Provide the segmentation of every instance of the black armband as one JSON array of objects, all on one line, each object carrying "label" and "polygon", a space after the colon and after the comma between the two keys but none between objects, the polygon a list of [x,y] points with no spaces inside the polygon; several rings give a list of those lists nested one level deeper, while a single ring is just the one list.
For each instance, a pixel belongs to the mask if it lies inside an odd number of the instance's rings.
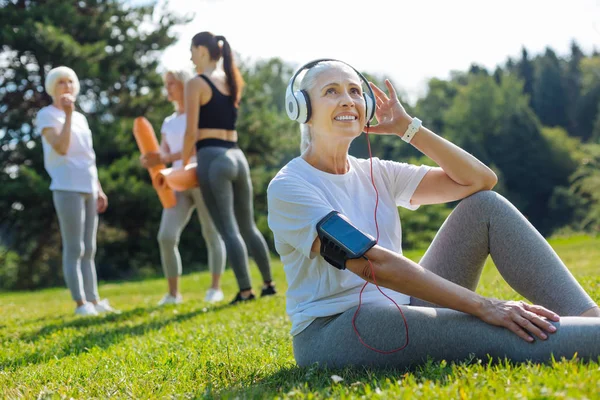
[{"label": "black armband", "polygon": [[376,240],[371,236],[362,232],[349,222],[348,219],[336,211],[332,211],[317,223],[316,229],[321,242],[320,251],[321,256],[329,263],[340,270],[346,269],[345,264],[346,260],[351,259],[360,258],[371,248],[376,244]]}]

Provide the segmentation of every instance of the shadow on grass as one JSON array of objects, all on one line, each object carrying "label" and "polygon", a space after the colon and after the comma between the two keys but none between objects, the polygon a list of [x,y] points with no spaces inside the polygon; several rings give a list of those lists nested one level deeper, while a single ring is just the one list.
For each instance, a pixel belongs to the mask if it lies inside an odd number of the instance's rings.
[{"label": "shadow on grass", "polygon": [[[358,396],[364,396],[372,393],[385,382],[393,383],[404,379],[409,375],[418,382],[427,381],[432,381],[439,385],[443,385],[451,381],[455,371],[452,363],[428,361],[410,368],[383,368],[347,367],[342,369],[320,368],[316,364],[310,367],[288,366],[272,374],[258,379],[251,375],[254,382],[250,383],[241,382],[237,385],[217,392],[208,391],[203,394],[209,398],[237,398],[252,399],[277,398],[296,395],[303,398],[308,393],[318,394],[324,398],[338,397],[340,386],[345,390],[349,390]],[[465,366],[480,362],[471,358],[457,364]],[[343,378],[338,382],[333,380]]]},{"label": "shadow on grass", "polygon": [[55,332],[68,328],[86,328],[99,325],[121,321],[125,321],[135,317],[150,313],[159,307],[139,307],[134,309],[123,312],[119,314],[106,314],[101,316],[81,317],[74,317],[77,319],[70,319],[73,318],[69,316],[69,321],[63,321],[67,318],[62,318],[59,322],[47,325],[37,331],[28,333],[21,335],[20,340],[36,342],[47,336],[51,335]]},{"label": "shadow on grass", "polygon": [[517,362],[504,358],[494,358],[480,359],[471,354],[466,360],[456,362],[434,361],[429,358],[426,362],[405,368],[386,368],[348,367],[341,369],[321,368],[316,364],[310,367],[300,367],[292,365],[280,369],[276,372],[262,377],[258,373],[250,374],[246,381],[240,381],[234,385],[218,391],[206,390],[202,397],[225,399],[255,399],[288,397],[309,398],[319,397],[326,398],[348,397],[367,398],[373,397],[378,389],[386,390],[390,386],[398,385],[412,387],[429,381],[437,386],[450,385],[465,374],[472,376],[473,367],[477,371],[502,369],[515,371],[516,367],[525,367],[542,365],[551,366],[555,363],[572,362],[583,365],[600,363],[600,359],[581,359],[576,356],[570,359],[566,358],[555,359],[553,357],[545,362],[537,362],[529,361]]},{"label": "shadow on grass", "polygon": [[64,316],[45,316],[33,319],[29,319],[22,322],[19,317],[10,316],[10,319],[5,319],[10,323],[9,325],[5,324],[0,324],[0,329],[11,327],[17,326],[22,327],[28,325],[35,325],[39,324],[43,322],[60,321],[64,321]]},{"label": "shadow on grass", "polygon": [[[74,319],[67,321],[61,318],[61,322],[47,325],[35,332],[28,333],[21,335],[20,340],[35,342],[58,331],[68,328],[85,328],[117,322],[124,321],[160,310],[169,310],[169,305],[165,308],[160,306],[152,306],[150,307],[138,307],[134,309],[122,312],[120,314],[110,313],[99,316],[94,316]],[[216,312],[233,306],[226,304],[221,304],[214,306],[203,306],[199,309],[186,314],[182,314],[178,317],[173,318],[173,320],[183,319],[180,317],[192,314],[190,318],[197,315],[212,312]]]},{"label": "shadow on grass", "polygon": [[[16,368],[27,365],[43,363],[51,359],[58,359],[87,352],[93,348],[106,348],[128,338],[142,335],[162,328],[171,324],[180,323],[206,313],[217,312],[232,306],[224,304],[210,307],[203,306],[189,312],[175,314],[169,318],[158,318],[149,321],[145,319],[141,323],[134,325],[118,325],[113,328],[108,326],[104,330],[102,327],[85,334],[71,339],[67,338],[59,344],[59,348],[51,352],[35,350],[16,359],[6,359],[0,361],[0,370],[8,368]],[[84,329],[110,323],[128,322],[132,318],[150,313],[161,307],[152,307],[148,308],[138,308],[118,314],[110,314],[100,317],[84,318],[46,326],[36,332],[26,334],[21,337],[22,341],[35,343],[41,341],[46,337],[66,328],[79,328]]]}]

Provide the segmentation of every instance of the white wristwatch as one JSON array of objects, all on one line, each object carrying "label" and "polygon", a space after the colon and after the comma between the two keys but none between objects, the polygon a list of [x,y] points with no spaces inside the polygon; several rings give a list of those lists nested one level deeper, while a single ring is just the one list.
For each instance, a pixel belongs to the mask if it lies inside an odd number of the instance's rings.
[{"label": "white wristwatch", "polygon": [[422,126],[422,121],[416,117],[412,119],[412,120],[403,136],[401,136],[401,139],[407,143],[410,143],[413,138]]}]

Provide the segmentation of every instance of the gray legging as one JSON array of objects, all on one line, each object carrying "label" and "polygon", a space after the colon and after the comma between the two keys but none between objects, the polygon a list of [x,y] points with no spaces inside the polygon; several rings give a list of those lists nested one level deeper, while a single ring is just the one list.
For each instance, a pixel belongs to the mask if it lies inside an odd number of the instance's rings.
[{"label": "gray legging", "polygon": [[63,274],[74,301],[99,301],[96,272],[94,259],[96,250],[96,236],[98,220],[97,209],[97,197],[91,194],[68,191],[62,191],[54,190],[53,195],[53,201],[58,217],[62,240]]},{"label": "gray legging", "polygon": [[[244,154],[237,146],[230,148],[210,145],[197,149],[197,174],[200,187],[207,207],[213,220],[225,243],[228,256],[240,290],[246,290],[251,288],[248,264],[248,251],[255,261],[265,282],[271,282],[271,272],[268,248],[265,240],[255,224],[253,210],[253,194],[248,163]],[[216,142],[222,142],[213,139],[209,139]]]},{"label": "gray legging", "polygon": [[[532,343],[528,343],[507,329],[490,325],[471,315],[444,308],[413,298],[410,305],[401,306],[408,324],[409,344],[402,350],[389,354],[382,354],[369,349],[360,343],[353,329],[352,320],[356,307],[334,316],[319,318],[293,339],[294,355],[299,366],[307,366],[317,362],[322,366],[339,367],[348,365],[406,367],[424,362],[429,358],[433,360],[462,361],[473,355],[484,360],[488,355],[496,359],[505,357],[518,362],[527,360],[542,362],[550,360],[551,356],[572,358],[575,353],[586,360],[600,357],[600,318],[575,317],[596,305],[573,277],[548,243],[511,203],[495,192],[479,192],[461,201],[442,226],[420,263],[425,268],[472,291],[476,288],[486,259],[489,253],[505,281],[519,293],[533,303],[541,305],[563,316],[556,325],[559,329],[545,341],[537,339]],[[357,330],[367,345],[380,350],[390,350],[404,346],[406,341],[405,326],[398,310],[392,303],[362,305],[356,321]]]},{"label": "gray legging", "polygon": [[168,278],[180,276],[182,272],[182,265],[178,246],[181,233],[189,221],[195,207],[201,225],[202,235],[207,245],[209,270],[214,274],[222,274],[225,268],[225,261],[226,257],[225,246],[209,214],[199,189],[195,188],[182,192],[176,192],[176,206],[163,209],[158,236],[158,240],[164,274]]}]

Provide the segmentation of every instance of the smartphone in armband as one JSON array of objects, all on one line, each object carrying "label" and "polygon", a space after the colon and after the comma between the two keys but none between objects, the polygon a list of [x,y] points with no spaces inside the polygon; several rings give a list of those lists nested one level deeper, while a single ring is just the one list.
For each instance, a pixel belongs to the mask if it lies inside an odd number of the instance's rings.
[{"label": "smartphone in armband", "polygon": [[358,258],[362,257],[371,248],[376,244],[376,240],[372,236],[362,232],[357,228],[345,217],[336,211],[332,211],[319,221],[316,226],[317,232],[321,242],[320,251],[321,256],[329,263],[333,266],[341,270],[346,269],[345,264],[346,260]]}]

